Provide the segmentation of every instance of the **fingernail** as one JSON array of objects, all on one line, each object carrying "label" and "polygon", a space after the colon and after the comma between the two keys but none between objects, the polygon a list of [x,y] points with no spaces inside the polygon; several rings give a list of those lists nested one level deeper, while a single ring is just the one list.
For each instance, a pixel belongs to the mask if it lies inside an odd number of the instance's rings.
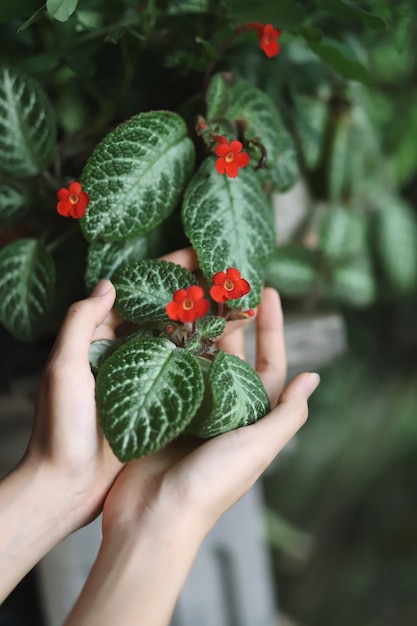
[{"label": "fingernail", "polygon": [[318,386],[320,382],[320,375],[317,373],[309,373],[308,377],[305,378],[304,386],[307,396],[308,399],[316,389]]},{"label": "fingernail", "polygon": [[93,297],[97,297],[103,296],[109,292],[112,286],[112,284],[110,280],[107,279],[103,279],[99,281],[99,282],[91,293],[92,298]]}]

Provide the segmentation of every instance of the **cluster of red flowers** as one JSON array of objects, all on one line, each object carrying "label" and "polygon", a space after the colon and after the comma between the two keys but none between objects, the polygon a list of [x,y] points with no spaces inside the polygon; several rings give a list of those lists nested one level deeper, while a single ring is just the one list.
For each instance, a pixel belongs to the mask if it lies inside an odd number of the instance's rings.
[{"label": "cluster of red flowers", "polygon": [[[209,300],[204,297],[204,292],[202,288],[198,286],[191,286],[186,289],[180,289],[175,292],[172,300],[166,307],[166,313],[170,319],[184,323],[189,322],[193,322],[207,314],[210,306]],[[212,279],[213,285],[210,290],[210,295],[215,302],[221,303],[240,298],[250,292],[250,286],[248,282],[241,277],[240,271],[235,268],[230,268],[223,272],[217,272]]]},{"label": "cluster of red flowers", "polygon": [[255,22],[247,25],[248,28],[254,30],[258,36],[261,48],[268,58],[274,58],[280,51],[280,45],[277,40],[281,34],[281,30],[274,28],[272,24],[263,24]]},{"label": "cluster of red flowers", "polygon": [[89,197],[88,193],[82,190],[82,185],[78,182],[74,181],[70,183],[68,188],[60,188],[57,193],[58,200],[57,207],[57,212],[61,215],[67,217],[71,217],[75,219],[79,219],[85,215],[86,209],[89,202]]}]

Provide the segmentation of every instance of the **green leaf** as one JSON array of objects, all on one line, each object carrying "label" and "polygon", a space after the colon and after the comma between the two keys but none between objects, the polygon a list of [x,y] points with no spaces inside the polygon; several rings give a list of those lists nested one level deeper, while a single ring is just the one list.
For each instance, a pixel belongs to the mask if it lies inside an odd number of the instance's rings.
[{"label": "green leaf", "polygon": [[171,0],[167,5],[166,11],[168,15],[196,14],[208,12],[209,8],[209,0]]},{"label": "green leaf", "polygon": [[46,12],[46,5],[43,5],[38,9],[24,22],[18,27],[17,32],[18,33],[22,32],[30,26],[38,21],[43,17]]},{"label": "green leaf", "polygon": [[251,292],[238,302],[246,308],[255,307],[260,300],[263,278],[263,265],[273,249],[274,241],[274,230],[271,210],[263,192],[255,172],[249,167],[240,171],[238,177],[234,179],[216,172],[214,158],[207,158],[191,181],[184,197],[182,215],[185,232],[198,255],[200,267],[209,282],[216,272],[232,267],[239,269],[243,278],[247,280],[251,286]]},{"label": "green leaf", "polygon": [[55,120],[54,111],[40,85],[33,79],[22,74],[14,69],[3,66],[0,70],[0,170],[14,176],[32,176],[46,169],[51,163],[53,159],[55,139]]},{"label": "green leaf", "polygon": [[327,208],[322,217],[320,223],[320,248],[324,254],[330,261],[343,259],[351,256],[367,254],[368,250],[367,240],[366,236],[367,232],[367,220],[363,212],[362,212],[336,205]]},{"label": "green leaf", "polygon": [[0,222],[10,221],[23,215],[27,211],[28,194],[27,189],[17,182],[11,183],[0,183]]},{"label": "green leaf", "polygon": [[142,322],[166,318],[165,307],[171,301],[175,291],[181,288],[186,288],[196,284],[196,279],[191,273],[175,263],[159,260],[148,260],[143,261],[123,266],[115,273],[113,280],[116,290],[116,310],[127,320],[135,322]]},{"label": "green leaf", "polygon": [[224,331],[226,327],[226,321],[224,318],[217,316],[205,316],[205,317],[198,319],[196,325],[196,332],[189,336],[184,346],[186,350],[195,355],[200,355],[206,353],[214,343],[215,338],[220,336]]},{"label": "green leaf", "polygon": [[232,12],[239,17],[245,22],[254,22],[271,23],[277,28],[287,30],[297,30],[306,17],[306,15],[295,0],[279,0],[279,3],[275,0],[267,2],[253,2],[253,0],[227,0],[227,4]]},{"label": "green leaf", "polygon": [[272,286],[278,290],[284,295],[291,296],[303,296],[309,293],[313,288],[317,279],[317,265],[315,253],[301,246],[291,244],[291,245],[279,248],[275,250],[268,264],[266,275],[266,283]]},{"label": "green leaf", "polygon": [[135,116],[105,137],[97,146],[85,166],[82,177],[83,185],[90,195],[90,201],[86,215],[81,221],[84,232],[89,242],[101,239],[105,241],[117,241],[147,232],[163,221],[177,205],[194,165],[194,145],[188,137],[185,122],[177,115],[167,111],[153,111]]},{"label": "green leaf", "polygon": [[364,258],[337,267],[333,273],[330,291],[331,296],[341,301],[346,304],[357,307],[365,307],[370,305],[374,300],[376,296],[376,285],[371,266],[368,260]]},{"label": "green leaf", "polygon": [[222,75],[223,74],[216,74],[210,82],[206,95],[207,111],[206,116],[208,121],[210,122],[224,116],[229,104],[229,87]]},{"label": "green leaf", "polygon": [[335,16],[340,18],[344,21],[349,19],[355,22],[361,22],[370,29],[377,30],[387,30],[387,25],[383,19],[362,9],[354,4],[353,2],[340,0],[318,0],[319,6],[330,13],[333,17]]},{"label": "green leaf", "polygon": [[356,80],[365,83],[369,83],[370,79],[369,70],[357,57],[353,48],[349,45],[338,41],[338,40],[325,37],[319,43],[309,42],[310,49],[331,67],[344,77],[350,80]]},{"label": "green leaf", "polygon": [[241,121],[246,140],[259,139],[267,153],[267,169],[259,171],[265,179],[271,182],[278,191],[285,191],[292,187],[298,177],[298,162],[294,143],[282,120],[277,108],[267,94],[250,83],[239,80],[230,90],[230,105],[225,117],[234,121]]},{"label": "green leaf", "polygon": [[75,12],[78,4],[78,0],[46,0],[46,8],[49,14],[57,20],[63,22],[67,21],[71,15]]},{"label": "green leaf", "polygon": [[117,350],[102,366],[97,377],[96,394],[99,420],[105,435],[117,457],[124,463],[149,454],[161,448],[179,435],[189,423],[196,411],[203,397],[203,380],[197,361],[192,355],[165,339],[154,338],[129,342]]},{"label": "green leaf", "polygon": [[417,224],[414,210],[403,200],[396,197],[385,198],[381,208],[377,215],[376,232],[376,239],[379,258],[385,274],[393,287],[402,292],[407,292],[415,288],[417,283]]},{"label": "green leaf", "polygon": [[101,278],[107,278],[111,279],[114,273],[121,265],[141,260],[147,256],[148,252],[148,238],[144,235],[123,240],[119,242],[97,242],[93,243],[89,246],[85,279],[86,285],[88,290],[92,290]]},{"label": "green leaf", "polygon": [[[269,399],[261,380],[258,374],[248,363],[233,355],[224,352],[220,350],[216,354],[208,372],[208,379],[204,382],[209,385],[210,401],[205,398],[200,408],[188,427],[186,432],[202,438],[208,438],[255,422],[266,414],[270,409]],[[199,358],[200,363],[204,360]]]},{"label": "green leaf", "polygon": [[120,347],[130,341],[137,340],[145,338],[154,337],[154,328],[149,325],[145,325],[125,335],[116,340],[105,339],[101,339],[91,342],[89,350],[89,361],[93,373],[97,374],[104,362]]},{"label": "green leaf", "polygon": [[294,107],[293,111],[295,124],[302,154],[307,167],[312,169],[316,166],[320,158],[322,151],[325,133],[325,128],[328,115],[328,106],[326,102],[318,97],[307,95],[294,93],[293,96]]},{"label": "green leaf", "polygon": [[18,338],[25,341],[32,341],[41,333],[48,318],[52,305],[55,276],[55,270],[52,258],[42,243],[34,239],[21,239],[12,243],[0,251],[0,320],[10,332]]},{"label": "green leaf", "polygon": [[224,318],[217,316],[212,316],[208,315],[198,319],[196,325],[196,330],[201,336],[209,338],[213,338],[218,337],[224,333],[226,326],[226,321]]},{"label": "green leaf", "polygon": [[89,362],[93,373],[97,374],[101,366],[110,354],[114,351],[113,348],[116,341],[109,339],[101,339],[93,341],[90,345],[89,352]]}]

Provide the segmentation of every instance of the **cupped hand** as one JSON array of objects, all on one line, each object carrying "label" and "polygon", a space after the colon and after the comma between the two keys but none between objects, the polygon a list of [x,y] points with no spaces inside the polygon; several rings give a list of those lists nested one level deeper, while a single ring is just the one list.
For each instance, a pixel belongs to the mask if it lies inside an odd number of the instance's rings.
[{"label": "cupped hand", "polygon": [[[272,408],[271,412],[255,424],[234,430],[205,441],[193,439],[180,439],[151,455],[132,462],[123,468],[108,495],[103,510],[103,532],[105,537],[126,529],[137,532],[138,523],[142,520],[171,524],[176,520],[187,518],[194,529],[199,528],[201,539],[222,514],[246,493],[279,452],[305,422],[308,414],[307,400],[319,383],[318,374],[302,373],[284,388],[286,376],[286,362],[282,312],[278,295],[274,290],[266,288],[256,315],[256,368],[267,390]],[[243,328],[241,323],[233,322],[218,343],[219,347],[242,358],[245,357]]]},{"label": "cupped hand", "polygon": [[[100,512],[105,496],[122,467],[103,435],[98,422],[95,398],[95,379],[89,364],[89,349],[91,341],[104,338],[115,339],[115,329],[123,321],[113,308],[115,297],[115,289],[109,280],[103,279],[96,287],[89,298],[75,303],[69,309],[54,346],[43,374],[38,394],[33,431],[24,461],[36,468],[42,465],[48,467],[55,481],[68,495],[68,499],[73,500],[78,519],[75,525],[80,526],[91,520]],[[184,249],[168,255],[163,258],[183,266],[191,271],[197,268],[196,254],[190,249]]]}]

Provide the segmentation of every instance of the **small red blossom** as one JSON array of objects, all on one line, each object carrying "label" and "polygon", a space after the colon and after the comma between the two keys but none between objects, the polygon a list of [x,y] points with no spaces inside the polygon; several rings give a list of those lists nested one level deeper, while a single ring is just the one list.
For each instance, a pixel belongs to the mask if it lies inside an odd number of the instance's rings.
[{"label": "small red blossom", "polygon": [[242,151],[242,143],[237,140],[233,140],[229,143],[225,137],[221,136],[214,136],[218,144],[215,149],[215,154],[219,157],[216,162],[216,169],[219,174],[225,174],[234,179],[238,174],[238,169],[248,165],[250,158],[248,154]]},{"label": "small red blossom", "polygon": [[191,286],[186,289],[180,289],[175,292],[172,300],[166,307],[166,313],[170,319],[180,321],[184,323],[189,322],[193,322],[199,318],[205,316],[209,309],[210,303],[204,296],[204,290],[199,286]]},{"label": "small red blossom", "polygon": [[210,294],[214,302],[223,303],[229,300],[238,299],[250,292],[250,284],[241,277],[240,271],[235,268],[230,268],[223,272],[217,272],[212,278],[213,285],[210,290]]},{"label": "small red blossom", "polygon": [[274,28],[272,24],[262,24],[257,22],[248,24],[248,28],[255,30],[260,42],[260,47],[268,58],[272,58],[276,56],[280,51],[280,44],[277,40],[281,34],[281,30]]},{"label": "small red blossom", "polygon": [[58,200],[57,207],[57,212],[61,215],[78,219],[84,216],[86,211],[86,208],[89,202],[89,197],[88,193],[82,190],[82,185],[78,182],[74,181],[70,183],[68,188],[60,188],[57,193]]}]

